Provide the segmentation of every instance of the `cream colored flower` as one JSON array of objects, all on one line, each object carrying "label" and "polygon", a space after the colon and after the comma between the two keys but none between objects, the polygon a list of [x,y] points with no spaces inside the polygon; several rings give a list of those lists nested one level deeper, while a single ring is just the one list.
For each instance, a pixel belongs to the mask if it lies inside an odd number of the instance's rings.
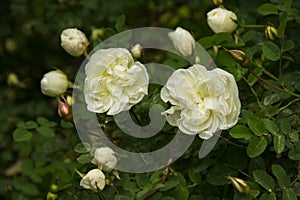
[{"label": "cream colored flower", "polygon": [[107,111],[107,115],[114,115],[126,110],[128,110],[134,105],[138,103],[148,92],[148,86],[149,78],[145,67],[139,62],[135,62],[127,49],[121,48],[112,48],[108,49],[100,49],[93,54],[86,66],[85,71],[87,76],[85,82],[84,95],[88,110],[98,113],[103,113]]},{"label": "cream colored flower", "polygon": [[143,48],[140,44],[136,44],[132,47],[131,52],[132,56],[135,58],[140,58],[142,56],[143,52]]},{"label": "cream colored flower", "polygon": [[192,35],[186,30],[178,26],[174,32],[170,32],[168,35],[171,40],[173,44],[175,49],[181,54],[186,57],[192,55],[195,48],[195,41]]},{"label": "cream colored flower", "polygon": [[117,161],[117,157],[116,159],[115,153],[111,148],[107,147],[100,147],[102,148],[97,148],[94,154],[94,157],[92,161],[91,162],[96,165],[99,166],[103,165],[103,171],[108,172],[109,172],[116,167]]},{"label": "cream colored flower", "polygon": [[216,8],[207,13],[207,21],[210,28],[216,33],[223,32],[227,32],[232,33],[237,27],[237,22],[236,24],[237,18],[237,17],[235,13],[224,8]]},{"label": "cream colored flower", "polygon": [[61,45],[66,52],[75,57],[78,57],[82,55],[86,49],[86,48],[88,45],[88,41],[86,35],[81,31],[75,28],[67,28],[69,29],[65,29],[61,34]]},{"label": "cream colored flower", "polygon": [[166,115],[168,121],[171,125],[176,126],[185,133],[193,135],[198,133],[201,138],[206,139],[210,138],[214,132],[230,128],[236,124],[240,111],[240,101],[238,95],[238,89],[234,77],[226,71],[219,69],[215,69],[208,71],[203,65],[194,65],[189,68],[176,70],[171,76],[161,91],[161,97],[163,101],[171,103],[172,107],[161,114]]},{"label": "cream colored flower", "polygon": [[103,172],[101,170],[97,169],[92,169],[81,179],[80,184],[83,188],[91,190],[96,192],[98,187],[101,190],[103,190],[105,186],[105,176]]},{"label": "cream colored flower", "polygon": [[55,97],[61,94],[65,93],[68,87],[68,81],[69,83],[67,76],[62,72],[58,70],[54,70],[49,72],[44,75],[41,81],[41,90],[43,94],[48,96]]}]

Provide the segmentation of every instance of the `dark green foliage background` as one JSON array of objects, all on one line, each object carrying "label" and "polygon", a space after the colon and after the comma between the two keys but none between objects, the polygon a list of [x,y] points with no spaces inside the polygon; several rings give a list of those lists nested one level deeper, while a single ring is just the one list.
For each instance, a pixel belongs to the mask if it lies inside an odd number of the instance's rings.
[{"label": "dark green foliage background", "polygon": [[[187,152],[171,166],[176,172],[168,176],[167,181],[161,184],[161,171],[143,174],[128,174],[120,172],[121,180],[113,180],[114,186],[107,186],[102,194],[108,199],[140,199],[155,189],[156,193],[148,199],[175,200],[228,199],[276,199],[293,200],[300,197],[300,143],[299,139],[300,127],[300,36],[300,1],[280,0],[225,1],[223,5],[237,14],[240,25],[261,25],[272,24],[277,28],[281,37],[269,42],[264,33],[264,28],[238,27],[238,44],[230,34],[213,34],[206,23],[206,13],[215,7],[210,0],[173,1],[167,0],[104,1],[100,0],[2,0],[0,8],[0,150],[0,199],[9,200],[46,199],[48,191],[58,195],[57,199],[65,200],[72,199],[100,199],[96,195],[79,187],[80,176],[73,170],[76,169],[84,173],[93,167],[89,162],[90,158],[86,150],[81,147],[79,138],[72,124],[59,119],[56,110],[56,101],[45,96],[40,91],[40,81],[44,73],[56,67],[62,69],[72,81],[83,59],[70,57],[60,46],[59,36],[63,29],[76,26],[90,37],[94,28],[101,28],[103,33],[92,40],[92,46],[121,31],[139,27],[155,26],[174,29],[179,26],[191,31],[196,40],[207,49],[219,67],[228,71],[234,75],[239,86],[242,109],[239,123],[230,130],[222,132],[222,139],[208,156],[201,160],[196,157],[202,141],[197,138]],[[135,145],[130,146],[131,140],[120,134],[113,123],[105,124],[112,139],[129,149],[147,151],[148,147],[134,140]],[[211,47],[220,45],[229,49],[242,49],[252,63],[248,68],[244,68],[231,57],[229,53],[221,47],[216,55]],[[251,188],[250,195],[241,194],[235,191],[226,176],[243,178]],[[172,56],[168,58],[159,56],[155,59],[171,64],[176,69],[184,65]],[[135,108],[137,114],[141,115],[150,103],[162,103],[157,97],[155,102],[145,100]],[[18,85],[8,85],[7,78],[10,73],[16,73],[21,83]],[[170,140],[169,135],[164,138],[157,137],[157,145],[163,145],[161,141]],[[105,121],[110,119],[100,116],[99,121]],[[50,188],[54,183],[59,189]],[[171,127],[166,127],[166,133]]]}]

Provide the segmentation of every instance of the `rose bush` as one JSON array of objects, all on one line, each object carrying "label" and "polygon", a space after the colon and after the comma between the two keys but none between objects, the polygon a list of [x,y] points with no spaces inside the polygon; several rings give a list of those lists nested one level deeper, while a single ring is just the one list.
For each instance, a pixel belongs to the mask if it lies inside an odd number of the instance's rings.
[{"label": "rose bush", "polygon": [[187,69],[180,69],[174,72],[166,84],[161,91],[161,97],[163,101],[171,103],[172,107],[163,113],[167,118],[167,120],[171,125],[178,126],[180,130],[187,134],[198,134],[201,138],[206,139],[210,138],[212,134],[219,130],[224,130],[230,128],[236,124],[239,116],[241,106],[238,94],[238,89],[233,76],[224,70],[216,69],[209,71],[202,65],[194,65]]},{"label": "rose bush", "polygon": [[86,76],[84,92],[88,110],[99,113],[103,113],[107,111],[107,115],[114,115],[126,110],[128,110],[134,105],[138,103],[147,94],[149,78],[145,67],[139,62],[135,62],[128,50],[120,48],[111,48],[106,50],[101,49],[95,52],[91,57],[85,68]]}]

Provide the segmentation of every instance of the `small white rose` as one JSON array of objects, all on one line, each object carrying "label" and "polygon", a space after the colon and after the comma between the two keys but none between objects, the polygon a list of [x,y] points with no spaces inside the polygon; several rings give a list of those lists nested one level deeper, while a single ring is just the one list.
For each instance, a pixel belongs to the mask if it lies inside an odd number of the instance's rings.
[{"label": "small white rose", "polygon": [[69,29],[65,29],[61,34],[61,45],[64,50],[71,55],[75,57],[78,57],[82,55],[86,49],[88,45],[88,41],[86,35],[81,31],[75,28],[67,28]]},{"label": "small white rose", "polygon": [[68,87],[68,81],[69,83],[67,76],[62,72],[58,70],[54,70],[44,74],[44,75],[41,81],[41,90],[43,94],[48,96],[55,97],[61,94],[65,93]]},{"label": "small white rose", "polygon": [[192,35],[186,30],[178,26],[174,32],[170,32],[168,35],[171,40],[173,44],[175,49],[181,54],[186,57],[192,55],[195,48],[195,41]]},{"label": "small white rose", "polygon": [[232,33],[237,27],[237,22],[236,24],[237,18],[237,17],[235,13],[224,8],[216,8],[207,13],[207,21],[210,28],[216,33],[223,32],[227,32]]},{"label": "small white rose", "polygon": [[85,100],[87,104],[87,109],[92,112],[101,113],[107,112],[108,115],[114,115],[129,109],[140,101],[148,92],[148,87],[149,77],[144,65],[139,62],[134,62],[133,58],[128,50],[123,48],[112,48],[108,49],[98,49],[91,57],[85,68],[86,76],[84,90]]},{"label": "small white rose", "polygon": [[82,178],[80,182],[80,186],[81,186],[86,189],[93,190],[91,191],[97,192],[97,188],[99,188],[101,190],[103,190],[105,186],[106,182],[105,181],[105,176],[103,172],[101,170],[97,169],[92,169]]},{"label": "small white rose", "polygon": [[94,154],[94,157],[92,161],[91,162],[96,165],[98,166],[102,165],[103,167],[103,171],[108,172],[109,172],[116,167],[117,163],[117,159],[115,155],[115,153],[111,148],[107,147],[100,147],[102,148],[97,148]]},{"label": "small white rose", "polygon": [[172,107],[161,114],[166,115],[168,121],[171,125],[176,126],[185,133],[193,135],[198,134],[203,139],[207,139],[211,137],[214,132],[230,128],[236,124],[240,111],[240,101],[238,95],[238,89],[234,77],[226,71],[219,69],[215,69],[208,71],[203,65],[194,65],[187,69],[180,69],[175,71],[171,76],[161,91],[161,97],[164,102],[171,102]]}]

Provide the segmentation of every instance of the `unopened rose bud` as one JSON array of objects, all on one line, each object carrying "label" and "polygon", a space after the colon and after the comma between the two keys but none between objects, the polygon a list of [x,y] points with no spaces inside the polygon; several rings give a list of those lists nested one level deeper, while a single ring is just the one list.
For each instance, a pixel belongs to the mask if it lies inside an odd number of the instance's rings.
[{"label": "unopened rose bud", "polygon": [[62,72],[58,70],[54,70],[49,72],[44,75],[41,81],[41,90],[43,94],[48,96],[55,97],[61,94],[65,93],[68,87],[69,82],[67,76]]},{"label": "unopened rose bud", "polygon": [[244,194],[249,194],[250,192],[250,188],[245,181],[239,178],[227,177],[231,182],[236,191],[237,191]]},{"label": "unopened rose bud", "polygon": [[69,105],[67,105],[69,104],[63,101],[59,100],[58,101],[58,115],[66,121],[71,121],[73,117],[71,109]]},{"label": "unopened rose bud", "polygon": [[240,63],[243,67],[247,67],[248,66],[250,62],[249,58],[247,58],[246,54],[244,54],[246,53],[240,50],[227,50],[236,61]]},{"label": "unopened rose bud", "polygon": [[223,0],[212,0],[213,4],[217,6],[222,4],[223,2]]},{"label": "unopened rose bud", "polygon": [[96,165],[102,167],[103,171],[108,172],[110,172],[116,167],[117,163],[117,159],[115,155],[115,153],[111,148],[107,147],[100,147],[102,148],[98,148],[95,150],[94,157],[91,162]]},{"label": "unopened rose bud", "polygon": [[93,40],[95,40],[99,38],[100,37],[104,36],[104,30],[100,28],[92,28],[91,34],[90,38]]},{"label": "unopened rose bud", "polygon": [[143,53],[143,49],[141,45],[140,44],[136,44],[136,46],[135,44],[131,50],[131,53],[134,58],[140,58],[141,57]]},{"label": "unopened rose bud", "polygon": [[207,22],[212,31],[216,33],[222,32],[226,32],[230,33],[234,32],[237,27],[237,17],[235,13],[231,11],[224,8],[216,8],[207,13]]},{"label": "unopened rose bud", "polygon": [[265,34],[267,38],[271,40],[275,40],[278,36],[278,34],[277,29],[271,26],[267,26],[265,30]]},{"label": "unopened rose bud", "polygon": [[52,184],[50,187],[50,191],[55,193],[56,192],[58,191],[58,186],[56,184]]},{"label": "unopened rose bud", "polygon": [[47,195],[47,200],[56,200],[58,197],[58,195],[51,192],[48,192]]},{"label": "unopened rose bud", "polygon": [[168,35],[171,40],[173,44],[175,49],[182,55],[186,57],[187,57],[193,54],[195,49],[195,41],[192,35],[186,30],[178,26],[174,32],[170,32]]},{"label": "unopened rose bud", "polygon": [[80,186],[81,186],[86,189],[92,190],[92,191],[96,192],[100,189],[101,190],[103,190],[106,184],[106,181],[104,173],[101,170],[97,169],[92,169],[82,178],[80,182]]},{"label": "unopened rose bud", "polygon": [[10,73],[7,78],[7,84],[10,86],[17,86],[21,83],[20,82],[17,75],[14,73]]},{"label": "unopened rose bud", "polygon": [[75,102],[74,98],[72,96],[68,95],[66,98],[66,100],[68,104],[68,105],[72,106]]},{"label": "unopened rose bud", "polygon": [[75,28],[68,28],[70,29],[65,29],[61,34],[61,45],[63,49],[71,55],[75,57],[78,57],[82,55],[86,49],[88,45],[88,41],[85,34],[79,30]]}]

